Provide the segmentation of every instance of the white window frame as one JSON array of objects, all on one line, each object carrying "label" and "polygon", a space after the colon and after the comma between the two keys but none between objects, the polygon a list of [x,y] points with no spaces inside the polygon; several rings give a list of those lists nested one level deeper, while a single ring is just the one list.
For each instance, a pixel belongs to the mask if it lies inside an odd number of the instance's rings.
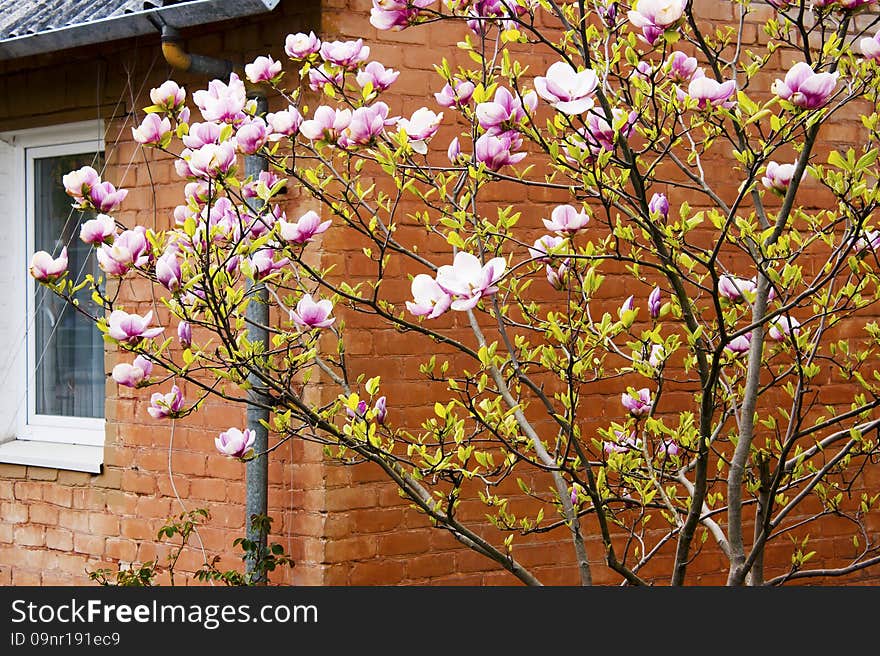
[{"label": "white window frame", "polygon": [[[34,365],[38,351],[34,336],[34,303],[36,284],[27,271],[34,248],[34,161],[40,158],[105,150],[103,121],[95,120],[0,134],[0,139],[12,148],[12,182],[16,191],[8,216],[12,248],[20,251],[21,257],[10,259],[25,274],[20,277],[14,272],[14,280],[23,280],[24,284],[13,284],[16,301],[14,305],[26,319],[26,342],[14,362],[15,371],[1,372],[13,386],[16,407],[6,409],[5,414],[14,413],[14,417],[5,417],[15,432],[1,435],[0,462],[4,462],[96,472],[100,471],[105,440],[105,420],[101,418],[68,417],[51,415],[37,415],[35,411],[35,396],[32,392],[35,381]],[[14,349],[18,342],[7,346]]]}]

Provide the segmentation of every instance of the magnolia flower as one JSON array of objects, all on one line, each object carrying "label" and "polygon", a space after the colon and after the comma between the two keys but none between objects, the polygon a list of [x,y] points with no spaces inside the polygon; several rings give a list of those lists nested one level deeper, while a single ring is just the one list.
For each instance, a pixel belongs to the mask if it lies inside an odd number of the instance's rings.
[{"label": "magnolia flower", "polygon": [[251,256],[250,261],[253,268],[254,279],[263,278],[286,266],[290,263],[289,259],[285,257],[279,260],[274,260],[275,254],[274,249],[266,247],[259,250]]},{"label": "magnolia flower", "polygon": [[370,18],[370,24],[380,30],[401,30],[410,24],[418,17],[419,9],[424,8],[431,4],[434,0],[373,0]]},{"label": "magnolia flower", "polygon": [[285,52],[291,59],[301,59],[318,52],[321,47],[321,41],[312,31],[309,34],[301,33],[287,35],[285,42]]},{"label": "magnolia flower", "polygon": [[455,299],[451,303],[451,309],[458,311],[465,311],[474,307],[481,298],[495,293],[498,289],[495,285],[503,275],[506,269],[506,262],[503,257],[495,257],[483,266],[478,258],[468,252],[460,252],[455,255],[453,264],[441,266],[437,272],[436,281],[440,288]]},{"label": "magnolia flower", "polygon": [[279,235],[284,241],[299,244],[304,244],[310,242],[315,236],[324,232],[329,228],[332,222],[330,219],[322,223],[320,217],[316,212],[310,210],[303,215],[294,223],[290,223],[281,219],[277,222]]},{"label": "magnolia flower", "polygon": [[427,141],[436,134],[443,117],[443,112],[437,114],[426,108],[422,107],[414,112],[410,119],[400,119],[398,126],[399,129],[405,131],[410,144],[414,151],[420,154],[427,154]]},{"label": "magnolia flower", "polygon": [[180,264],[175,249],[168,249],[162,256],[157,259],[155,267],[156,272],[156,276],[160,283],[170,291],[175,292],[179,290],[181,283],[182,276]]},{"label": "magnolia flower", "polygon": [[660,445],[660,456],[662,457],[669,456],[673,457],[677,456],[680,452],[680,448],[678,444],[672,439],[664,439]]},{"label": "magnolia flower", "polygon": [[494,134],[502,131],[504,123],[514,125],[522,121],[526,116],[523,106],[523,102],[530,111],[534,111],[537,101],[537,97],[534,92],[527,93],[521,100],[504,87],[499,87],[495,93],[493,101],[480,103],[476,106],[475,111],[479,124],[482,129],[490,131]]},{"label": "magnolia flower", "polygon": [[572,235],[585,228],[590,220],[590,216],[586,210],[579,212],[573,207],[569,205],[559,205],[552,211],[550,220],[542,219],[544,224],[547,229],[564,236]]},{"label": "magnolia flower", "polygon": [[91,188],[97,185],[101,182],[98,173],[90,166],[85,166],[77,170],[70,172],[62,177],[62,182],[65,188],[66,193],[81,202],[84,197],[88,197]]},{"label": "magnolia flower", "polygon": [[281,73],[282,65],[280,61],[275,61],[269,56],[258,56],[252,63],[245,65],[244,69],[247,79],[254,84],[271,81]]},{"label": "magnolia flower", "polygon": [[603,450],[606,454],[617,453],[623,453],[630,450],[639,449],[641,444],[641,440],[637,439],[635,431],[625,434],[624,432],[615,430],[614,433],[616,439],[613,441],[603,441]]},{"label": "magnolia flower", "polygon": [[595,72],[589,69],[577,71],[567,63],[560,61],[552,64],[548,69],[546,77],[536,77],[534,82],[537,93],[559,111],[568,115],[574,115],[581,114],[593,108],[595,104],[593,95],[598,85],[598,77]]},{"label": "magnolia flower", "polygon": [[58,279],[67,271],[68,263],[67,249],[63,246],[60,256],[54,260],[50,254],[44,251],[35,252],[32,258],[29,272],[34,279],[41,282],[52,282]]},{"label": "magnolia flower", "polygon": [[650,45],[654,45],[666,30],[680,20],[687,4],[687,0],[637,0],[632,10],[627,13],[628,20],[636,27],[642,29],[642,38]]},{"label": "magnolia flower", "polygon": [[693,78],[688,86],[687,95],[691,98],[697,101],[698,108],[702,109],[712,106],[728,107],[733,105],[733,101],[729,100],[736,91],[736,82],[732,80],[720,83],[713,79],[705,76],[702,76]]},{"label": "magnolia flower", "polygon": [[189,149],[196,150],[207,144],[219,144],[221,140],[221,136],[224,126],[219,123],[210,121],[206,122],[197,122],[189,126],[188,133],[182,137],[183,144]]},{"label": "magnolia flower", "polygon": [[315,302],[310,294],[305,294],[298,303],[296,309],[290,311],[290,319],[303,328],[325,328],[330,326],[336,319],[329,317],[333,307],[331,301],[325,299]]},{"label": "magnolia flower", "polygon": [[649,388],[643,388],[637,391],[629,391],[621,395],[621,402],[624,408],[628,410],[632,416],[637,418],[645,416],[651,411],[653,403]]},{"label": "magnolia flower", "polygon": [[284,136],[294,136],[298,131],[304,119],[296,107],[288,106],[289,109],[267,114],[265,119],[270,131],[269,138],[270,141],[278,141]]},{"label": "magnolia flower", "polygon": [[245,429],[243,432],[237,428],[232,427],[215,438],[215,445],[218,451],[223,454],[231,457],[240,458],[246,458],[253,453],[252,447],[255,442],[256,436],[255,431],[250,429]]},{"label": "magnolia flower", "polygon": [[442,289],[435,279],[426,274],[418,274],[412,279],[411,290],[414,301],[406,301],[406,306],[409,312],[415,316],[426,316],[429,320],[438,317],[450,308],[452,299],[448,293]]},{"label": "magnolia flower", "polygon": [[128,190],[124,189],[117,190],[110,182],[99,182],[93,185],[89,190],[88,198],[96,209],[100,212],[107,213],[113,211],[119,207],[128,194]]},{"label": "magnolia flower", "polygon": [[112,244],[102,244],[95,254],[100,268],[106,273],[117,276],[123,275],[135,267],[142,268],[148,264],[150,257],[150,245],[146,238],[146,231],[141,225],[134,229],[124,231],[115,238]]},{"label": "magnolia flower", "polygon": [[192,341],[192,327],[190,323],[184,320],[179,322],[177,331],[178,339],[182,348],[190,348]]},{"label": "magnolia flower", "polygon": [[458,137],[455,137],[450,143],[447,149],[447,157],[450,163],[454,165],[458,162],[459,158],[461,155],[461,149]]},{"label": "magnolia flower", "polygon": [[153,328],[148,327],[152,320],[153,312],[149,311],[143,317],[134,313],[130,314],[121,310],[115,310],[108,316],[108,335],[115,340],[135,345],[143,339],[156,337],[163,332],[163,328],[159,327]]},{"label": "magnolia flower", "polygon": [[160,419],[168,417],[175,417],[179,415],[184,403],[184,398],[180,389],[177,385],[173,385],[171,391],[165,394],[157,393],[152,394],[148,409],[148,413],[155,419]]},{"label": "magnolia flower", "polygon": [[323,140],[331,143],[336,142],[340,134],[349,124],[352,118],[352,110],[336,110],[328,106],[319,106],[315,111],[313,118],[302,122],[299,132],[305,137],[313,141]]},{"label": "magnolia flower", "polygon": [[872,37],[865,37],[859,40],[859,45],[860,49],[866,60],[876,60],[880,59],[880,30]]},{"label": "magnolia flower", "polygon": [[731,301],[736,302],[742,300],[745,294],[754,295],[757,291],[757,286],[754,281],[725,274],[719,277],[718,287],[718,291],[721,296]]},{"label": "magnolia flower", "polygon": [[648,298],[648,304],[650,316],[654,319],[658,318],[661,310],[661,291],[659,286],[653,289]]},{"label": "magnolia flower", "polygon": [[359,86],[364,87],[370,84],[374,90],[379,91],[387,90],[397,79],[400,73],[390,68],[386,68],[380,62],[374,61],[368,63],[362,70],[357,73],[356,80]]},{"label": "magnolia flower", "polygon": [[776,79],[770,90],[783,99],[787,100],[797,107],[804,109],[816,109],[827,103],[836,89],[839,73],[815,73],[809,65],[803,62],[799,62],[790,69],[783,80]]},{"label": "magnolia flower", "polygon": [[235,136],[235,141],[239,151],[246,155],[251,155],[256,153],[268,140],[269,133],[265,121],[258,117],[253,119],[239,128]]},{"label": "magnolia flower", "polygon": [[172,80],[168,80],[157,87],[150,90],[150,98],[153,104],[158,106],[167,111],[175,111],[183,106],[186,96],[185,90]]},{"label": "magnolia flower", "polygon": [[665,219],[668,217],[669,205],[667,197],[662,193],[654,193],[650,201],[648,207],[651,218],[655,217]]},{"label": "magnolia flower", "polygon": [[528,249],[530,257],[546,263],[550,261],[548,254],[562,245],[566,241],[563,237],[548,235],[544,235],[534,242],[533,247]]},{"label": "magnolia flower", "polygon": [[[634,295],[630,295],[621,305],[618,309],[618,316],[621,321],[623,321],[626,314],[635,310],[636,310],[634,302]],[[628,318],[627,324],[632,324],[632,318]]]},{"label": "magnolia flower", "polygon": [[776,341],[784,341],[788,335],[797,334],[800,329],[801,324],[796,318],[787,316],[780,316],[771,323],[768,333],[770,339]]},{"label": "magnolia flower", "polygon": [[770,161],[767,165],[765,173],[761,180],[764,187],[780,195],[785,195],[791,183],[796,168],[796,164],[779,164],[774,161]]},{"label": "magnolia flower", "polygon": [[358,402],[354,410],[346,406],[346,414],[349,418],[353,419],[358,418],[362,418],[365,416],[367,409],[367,404],[365,400],[361,399]]},{"label": "magnolia flower", "polygon": [[570,259],[565,259],[557,268],[553,268],[549,263],[545,267],[545,273],[548,283],[555,289],[560,291],[564,289],[568,278]]},{"label": "magnolia flower", "polygon": [[667,59],[666,64],[670,76],[675,82],[682,83],[691,81],[698,68],[698,62],[696,58],[691,57],[680,51],[673,51]]},{"label": "magnolia flower", "polygon": [[575,133],[579,136],[584,138],[584,143],[575,137],[571,141],[582,150],[588,149],[592,154],[596,155],[603,151],[613,151],[617,137],[628,138],[633,132],[638,115],[635,111],[625,116],[623,110],[616,108],[612,108],[612,121],[614,125],[610,124],[601,110],[595,111],[588,114],[585,128]]},{"label": "magnolia flower", "polygon": [[859,237],[855,242],[854,247],[857,253],[861,253],[867,250],[873,251],[879,247],[880,247],[880,230],[866,230],[863,237]]},{"label": "magnolia flower", "polygon": [[312,91],[320,91],[328,84],[334,87],[342,88],[344,80],[344,72],[340,69],[333,71],[329,70],[327,64],[322,64],[317,67],[310,68],[308,74],[309,82],[309,86]]},{"label": "magnolia flower", "polygon": [[475,156],[477,161],[483,163],[490,171],[497,171],[507,165],[513,165],[525,158],[527,154],[523,152],[518,153],[510,152],[520,147],[522,142],[520,137],[514,133],[505,132],[496,136],[492,134],[485,134],[478,138],[475,144]]},{"label": "magnolia flower", "polygon": [[376,419],[379,424],[384,424],[387,417],[387,402],[385,396],[380,396],[377,400],[374,406],[374,409],[376,413]]},{"label": "magnolia flower", "polygon": [[229,173],[235,163],[236,157],[234,145],[228,141],[220,144],[206,144],[191,153],[188,161],[189,167],[194,175],[212,178]]},{"label": "magnolia flower", "polygon": [[659,344],[653,344],[648,358],[648,362],[652,367],[657,368],[666,360],[666,353],[664,347]]},{"label": "magnolia flower", "polygon": [[383,102],[377,102],[372,105],[359,107],[352,112],[348,125],[342,130],[338,139],[338,145],[347,148],[358,145],[367,145],[371,143],[382,133],[386,125],[394,121],[388,119],[388,106]]},{"label": "magnolia flower", "polygon": [[457,107],[462,107],[467,104],[473,94],[476,86],[471,82],[467,80],[453,80],[454,87],[447,82],[441,91],[434,94],[437,103],[444,107],[450,108]]},{"label": "magnolia flower", "polygon": [[364,45],[362,38],[355,41],[343,41],[325,42],[320,46],[319,52],[322,59],[326,62],[343,68],[350,69],[356,68],[358,64],[366,60],[369,56],[370,48]]},{"label": "magnolia flower", "polygon": [[138,355],[135,359],[133,363],[120,363],[115,366],[111,373],[113,380],[119,384],[128,387],[134,388],[139,387],[148,382],[148,378],[153,368],[153,363],[142,355]]},{"label": "magnolia flower", "polygon": [[80,234],[80,239],[84,242],[91,245],[96,245],[108,242],[115,233],[116,229],[116,224],[113,218],[105,214],[98,214],[95,218],[84,222],[81,227]]},{"label": "magnolia flower", "polygon": [[740,335],[731,340],[724,348],[726,351],[735,355],[739,355],[749,351],[751,343],[752,332],[750,332]]},{"label": "magnolia flower", "polygon": [[214,121],[237,124],[245,119],[244,108],[247,102],[245,86],[237,74],[232,72],[228,84],[216,79],[210,82],[207,90],[196,91],[193,95],[193,100],[199,108],[205,121]]},{"label": "magnolia flower", "polygon": [[144,145],[158,145],[171,131],[171,125],[170,120],[166,117],[160,117],[159,114],[151,113],[146,115],[142,122],[138,128],[132,128],[132,137],[138,143]]}]

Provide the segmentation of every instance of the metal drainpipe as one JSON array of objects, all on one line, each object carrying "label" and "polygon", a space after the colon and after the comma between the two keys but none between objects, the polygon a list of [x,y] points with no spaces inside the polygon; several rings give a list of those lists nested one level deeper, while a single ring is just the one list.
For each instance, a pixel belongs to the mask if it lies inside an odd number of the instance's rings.
[{"label": "metal drainpipe", "polygon": [[[254,451],[259,455],[246,464],[246,538],[257,545],[256,558],[246,561],[247,572],[255,583],[266,583],[265,573],[257,574],[255,564],[266,554],[267,536],[250,519],[255,515],[265,516],[267,512],[268,470],[268,431],[262,422],[268,422],[269,412],[258,405],[249,404],[246,411],[247,428],[255,432]],[[226,80],[234,69],[233,64],[226,60],[188,53],[182,48],[179,31],[169,25],[161,25],[162,52],[167,62],[176,69]],[[247,292],[251,299],[246,311],[247,337],[250,342],[263,344],[263,352],[268,351],[269,344],[267,328],[269,319],[268,290],[261,282],[250,284]],[[257,179],[260,173],[268,170],[268,161],[257,155],[246,155],[245,160],[245,175]],[[248,379],[250,386],[249,399],[255,403],[265,405],[266,394],[258,376],[252,374]],[[257,103],[257,115],[264,115],[269,108],[264,89],[252,86],[247,95]]]}]

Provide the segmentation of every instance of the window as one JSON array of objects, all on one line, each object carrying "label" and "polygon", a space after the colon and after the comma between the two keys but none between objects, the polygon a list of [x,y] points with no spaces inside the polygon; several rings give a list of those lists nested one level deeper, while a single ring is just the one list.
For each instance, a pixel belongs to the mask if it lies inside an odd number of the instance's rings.
[{"label": "window", "polygon": [[[6,216],[9,244],[0,260],[0,342],[9,347],[0,354],[0,386],[7,390],[7,398],[0,406],[0,462],[6,462],[98,472],[103,457],[105,383],[103,339],[91,322],[65,302],[33,281],[26,271],[34,251],[44,250],[57,256],[65,246],[68,254],[68,275],[77,281],[98,273],[93,249],[79,240],[79,226],[94,215],[74,210],[60,180],[66,172],[88,165],[101,172],[103,165],[103,127],[100,122],[86,122],[0,135],[0,203],[12,209]],[[78,293],[79,307],[96,311],[87,288]]]}]

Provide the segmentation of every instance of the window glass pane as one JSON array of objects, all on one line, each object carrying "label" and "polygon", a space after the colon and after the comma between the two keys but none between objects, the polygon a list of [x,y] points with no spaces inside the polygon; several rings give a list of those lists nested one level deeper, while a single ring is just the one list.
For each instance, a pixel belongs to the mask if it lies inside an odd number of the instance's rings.
[{"label": "window glass pane", "polygon": [[[53,415],[98,418],[104,417],[104,350],[101,335],[94,325],[62,300],[41,286],[35,285],[34,360],[30,367],[35,374],[28,392],[34,395],[35,410],[38,415]],[[89,153],[33,159],[34,242],[36,250],[44,250],[57,256],[64,245],[68,246],[68,274],[80,283],[88,274],[99,274],[93,248],[78,239],[81,222],[94,217],[94,212],[80,212],[71,208],[71,198],[65,193],[61,177],[68,172],[89,165],[100,171],[102,167],[102,154]],[[76,294],[80,305],[92,314],[97,310],[86,287]]]}]

